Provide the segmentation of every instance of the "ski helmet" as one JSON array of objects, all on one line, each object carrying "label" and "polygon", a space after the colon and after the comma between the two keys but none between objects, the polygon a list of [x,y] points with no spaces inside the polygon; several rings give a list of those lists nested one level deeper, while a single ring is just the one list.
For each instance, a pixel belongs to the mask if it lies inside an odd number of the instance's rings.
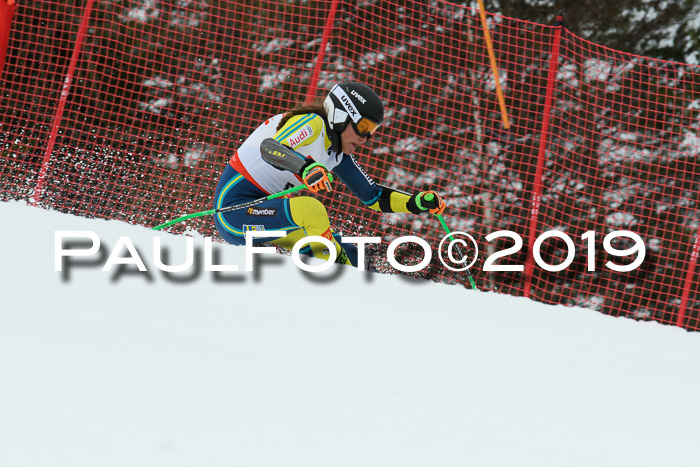
[{"label": "ski helmet", "polygon": [[384,115],[383,105],[378,95],[366,85],[358,82],[349,82],[335,85],[329,92],[323,103],[323,107],[326,111],[330,128],[339,135],[344,131],[348,123],[352,124],[356,132],[361,136],[370,137],[376,130],[382,122]]}]

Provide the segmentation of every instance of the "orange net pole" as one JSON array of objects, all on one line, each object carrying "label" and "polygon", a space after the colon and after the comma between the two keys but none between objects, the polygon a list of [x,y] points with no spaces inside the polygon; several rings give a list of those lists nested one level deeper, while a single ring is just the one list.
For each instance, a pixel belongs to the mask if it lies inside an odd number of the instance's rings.
[{"label": "orange net pole", "polygon": [[500,81],[499,72],[492,41],[486,16],[485,8],[482,0],[478,0],[479,10],[484,36],[487,46],[492,72],[495,82],[497,96],[501,113],[501,117],[505,128],[510,128],[510,123],[507,109],[505,103],[504,93]]}]

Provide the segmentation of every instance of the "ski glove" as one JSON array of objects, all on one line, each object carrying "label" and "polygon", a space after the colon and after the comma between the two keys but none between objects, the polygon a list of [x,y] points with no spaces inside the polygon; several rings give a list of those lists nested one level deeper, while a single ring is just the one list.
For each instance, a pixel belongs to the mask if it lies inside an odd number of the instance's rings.
[{"label": "ski glove", "polygon": [[322,191],[332,191],[331,183],[333,180],[332,174],[329,173],[325,166],[309,158],[306,164],[301,169],[299,174],[302,180],[309,190],[314,193],[318,193]]},{"label": "ski glove", "polygon": [[433,214],[442,214],[446,206],[441,197],[434,191],[428,191],[419,193],[411,197],[407,204],[409,211],[417,214],[423,212],[427,211]]}]

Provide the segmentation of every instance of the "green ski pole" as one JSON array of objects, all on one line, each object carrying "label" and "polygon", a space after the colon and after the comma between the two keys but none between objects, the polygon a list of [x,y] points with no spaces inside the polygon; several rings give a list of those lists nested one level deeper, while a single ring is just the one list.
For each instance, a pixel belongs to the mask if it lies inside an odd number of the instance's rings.
[{"label": "green ski pole", "polygon": [[306,185],[302,184],[259,199],[244,203],[231,206],[188,214],[169,221],[154,227],[153,230],[159,230],[188,219],[225,212],[233,210],[242,209],[261,203],[265,201],[285,196],[286,195],[306,188]]},{"label": "green ski pole", "polygon": [[[441,214],[435,214],[444,230],[453,241],[454,237],[451,232],[449,228],[443,218]],[[473,290],[478,290],[476,286],[475,282],[468,268],[466,270],[467,276]],[[425,197],[426,201],[431,201],[434,199],[434,195],[432,193],[428,193]],[[464,257],[459,247],[457,247],[457,251],[460,256]]]},{"label": "green ski pole", "polygon": [[[454,239],[449,228],[443,218],[441,214],[435,214],[442,226],[444,230],[449,236],[453,241]],[[468,268],[466,270],[467,276],[473,290],[478,290],[476,286],[475,282]],[[463,256],[460,251],[458,246],[457,248],[459,256]]]}]

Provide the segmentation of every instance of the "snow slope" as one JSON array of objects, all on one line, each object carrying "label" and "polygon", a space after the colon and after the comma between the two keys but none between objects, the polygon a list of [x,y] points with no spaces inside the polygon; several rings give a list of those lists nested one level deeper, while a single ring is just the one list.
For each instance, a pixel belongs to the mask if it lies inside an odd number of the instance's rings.
[{"label": "snow slope", "polygon": [[[284,255],[264,262],[255,273],[194,274],[177,283],[175,274],[165,275],[153,268],[153,236],[160,237],[175,263],[184,258],[186,237],[159,233],[115,221],[90,220],[5,202],[0,204],[1,274],[3,296],[0,314],[0,466],[52,466],[170,466],[384,466],[695,466],[700,435],[699,368],[700,335],[666,326],[604,316],[593,311],[543,305],[523,299],[341,268],[337,278],[324,273],[308,278]],[[108,255],[120,236],[130,237],[150,274],[101,272],[106,257],[90,266],[70,267],[68,275],[54,271],[54,231],[87,230],[97,233]],[[245,265],[243,248],[217,244],[221,263]]]}]

